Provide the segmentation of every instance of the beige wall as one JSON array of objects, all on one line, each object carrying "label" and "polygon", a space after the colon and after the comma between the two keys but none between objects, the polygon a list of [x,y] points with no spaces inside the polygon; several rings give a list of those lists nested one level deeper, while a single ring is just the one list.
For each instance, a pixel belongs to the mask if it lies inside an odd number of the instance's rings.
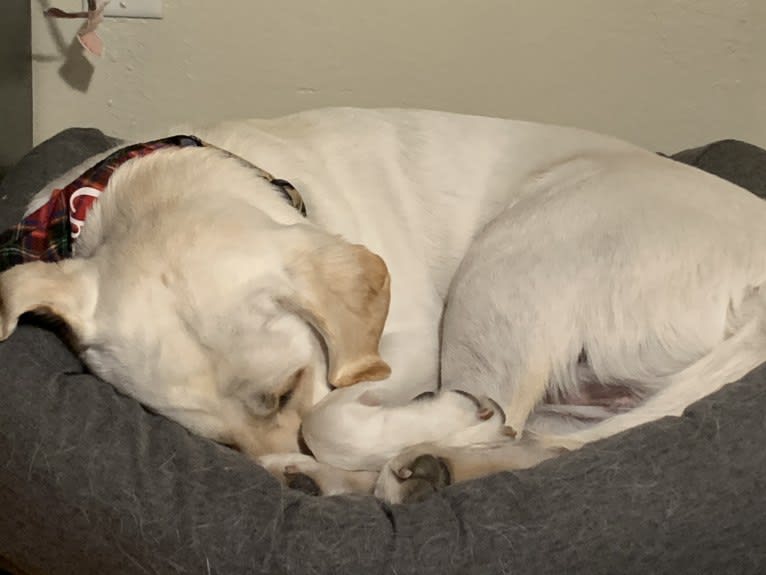
[{"label": "beige wall", "polygon": [[5,169],[16,163],[30,147],[32,140],[32,76],[30,60],[30,13],[28,0],[6,0],[0,21],[0,134],[0,179]]},{"label": "beige wall", "polygon": [[[742,138],[766,147],[766,0],[382,0],[166,0],[164,20],[108,20],[101,31],[108,53],[90,72],[74,57],[61,67],[78,23],[66,21],[46,22],[40,13],[47,0],[32,0],[36,142],[72,125],[93,125],[115,135],[132,136],[157,126],[185,121],[250,116],[271,116],[326,105],[392,106],[424,107],[576,125],[616,135],[658,150],[671,151],[725,137]],[[55,6],[78,9],[81,0],[56,0]]]}]

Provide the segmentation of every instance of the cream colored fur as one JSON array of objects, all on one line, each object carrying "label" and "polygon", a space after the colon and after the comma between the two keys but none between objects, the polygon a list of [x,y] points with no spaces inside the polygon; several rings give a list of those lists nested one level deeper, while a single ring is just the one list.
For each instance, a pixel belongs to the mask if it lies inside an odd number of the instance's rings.
[{"label": "cream colored fur", "polygon": [[[392,502],[407,499],[408,461],[427,453],[446,458],[455,481],[502,469],[519,468],[662,416],[680,414],[686,405],[734,380],[766,359],[764,307],[766,208],[755,196],[726,182],[618,140],[571,128],[426,111],[327,109],[270,120],[237,121],[188,131],[293,183],[303,196],[310,216],[304,219],[247,166],[213,148],[161,151],[119,167],[87,221],[73,260],[55,264],[24,264],[0,276],[2,338],[9,337],[21,312],[44,309],[61,315],[73,329],[84,361],[106,381],[199,434],[240,447],[280,475],[286,468],[314,475],[324,492],[373,491]],[[551,405],[549,397],[577,398],[591,382],[629,387],[639,400],[626,414],[566,401]],[[315,458],[297,454],[300,423]],[[443,389],[435,398],[412,402],[420,392],[436,389],[440,378]],[[328,381],[345,388],[329,393]]]}]

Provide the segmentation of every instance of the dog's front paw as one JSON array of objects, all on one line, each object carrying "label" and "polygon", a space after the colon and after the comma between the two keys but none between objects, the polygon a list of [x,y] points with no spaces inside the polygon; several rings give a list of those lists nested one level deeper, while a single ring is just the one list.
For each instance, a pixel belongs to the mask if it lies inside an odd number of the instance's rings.
[{"label": "dog's front paw", "polygon": [[299,490],[311,495],[322,495],[323,491],[317,479],[321,474],[320,469],[321,465],[311,457],[300,453],[281,453],[262,456],[257,460],[264,468],[288,487]]},{"label": "dog's front paw", "polygon": [[422,445],[407,450],[389,461],[380,472],[374,491],[375,496],[390,503],[407,503],[420,501],[453,483],[453,475],[448,456],[434,445]]}]

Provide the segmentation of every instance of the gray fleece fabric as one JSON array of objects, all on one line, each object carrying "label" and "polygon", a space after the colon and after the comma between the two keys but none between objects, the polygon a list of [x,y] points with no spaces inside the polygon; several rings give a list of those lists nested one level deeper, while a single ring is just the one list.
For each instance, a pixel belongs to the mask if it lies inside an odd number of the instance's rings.
[{"label": "gray fleece fabric", "polygon": [[[90,375],[52,332],[28,322],[0,347],[0,569],[29,574],[385,574],[702,574],[766,574],[766,367],[690,407],[683,417],[662,419],[522,472],[500,474],[454,486],[418,504],[390,507],[370,497],[313,497],[282,488],[274,478],[238,453],[191,434]],[[74,129],[63,132],[34,150],[0,185],[0,228],[17,220],[26,201],[44,183],[87,156],[110,147],[114,141],[95,130]],[[766,190],[766,151],[739,142],[727,141],[679,154],[679,159],[721,174],[758,193]]]}]

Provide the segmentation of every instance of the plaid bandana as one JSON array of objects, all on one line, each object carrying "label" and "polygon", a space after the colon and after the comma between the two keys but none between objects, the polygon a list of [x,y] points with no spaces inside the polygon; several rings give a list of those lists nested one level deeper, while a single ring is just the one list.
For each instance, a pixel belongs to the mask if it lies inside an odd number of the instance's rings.
[{"label": "plaid bandana", "polygon": [[[54,189],[47,203],[26,217],[18,224],[0,234],[0,272],[22,263],[38,260],[52,262],[73,256],[73,243],[81,233],[88,211],[106,187],[113,172],[130,159],[146,156],[159,149],[191,146],[200,147],[205,146],[214,147],[193,136],[178,135],[158,140],[137,144],[120,149],[92,167],[63,189]],[[257,171],[259,175],[276,187],[287,201],[305,217],[306,211],[300,195],[289,182],[275,178],[263,170],[239,158],[243,162]]]}]

